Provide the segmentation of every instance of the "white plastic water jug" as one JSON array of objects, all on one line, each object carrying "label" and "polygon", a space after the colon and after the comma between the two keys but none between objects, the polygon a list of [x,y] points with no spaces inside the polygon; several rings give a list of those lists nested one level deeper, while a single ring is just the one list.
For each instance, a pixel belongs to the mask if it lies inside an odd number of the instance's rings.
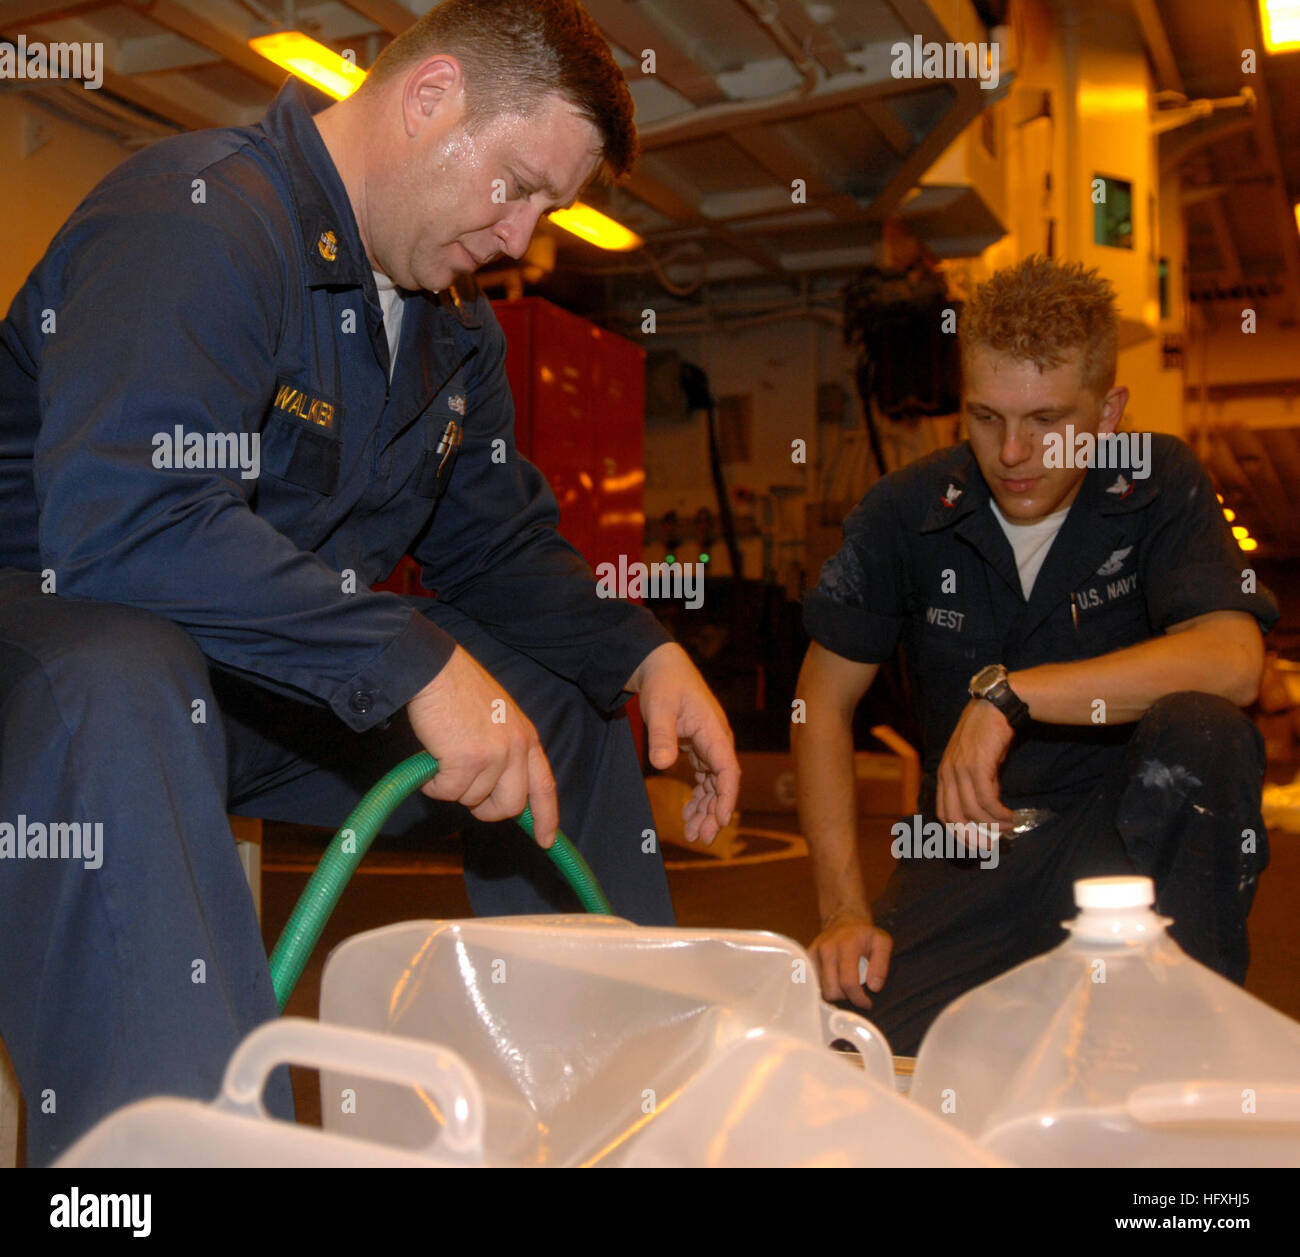
[{"label": "white plastic water jug", "polygon": [[632,1141],[607,1163],[636,1168],[994,1168],[1008,1164],[857,1067],[850,1066],[839,1054],[778,1033],[754,1031],[720,1049]]},{"label": "white plastic water jug", "polygon": [[1011,1162],[1026,1166],[1300,1166],[1300,1025],[1192,959],[1166,933],[1170,920],[1154,913],[1154,885],[1148,877],[1108,877],[1075,882],[1076,920],[1064,924],[1072,935],[1064,944],[959,997],[936,1020],[921,1043],[910,1097]]},{"label": "white plastic water jug", "polygon": [[[221,1091],[212,1104],[170,1097],[151,1097],[116,1110],[84,1135],[57,1160],[55,1168],[326,1168],[465,1168],[483,1165],[484,1103],[475,1077],[463,1060],[444,1046],[285,1016],[256,1028],[237,1046],[228,1063]],[[445,1116],[425,1147],[404,1149],[352,1136],[348,1130],[328,1131],[270,1118],[261,1099],[269,1076],[276,1066],[290,1063],[321,1068],[347,1068],[362,1075],[414,1087]]]},{"label": "white plastic water jug", "polygon": [[[405,922],[351,937],[331,952],[321,980],[321,1021],[426,1040],[448,1047],[470,1066],[480,1086],[485,1107],[486,1163],[499,1166],[614,1164],[700,1071],[728,1046],[758,1030],[779,1033],[826,1052],[826,1044],[843,1037],[859,1048],[865,1073],[889,1089],[893,1079],[892,1054],[883,1036],[861,1017],[823,1004],[812,961],[798,943],[767,932],[642,927],[600,915]],[[442,1121],[440,1110],[418,1090],[332,1068],[321,1072],[324,1128],[409,1148],[431,1145]],[[853,1080],[852,1065],[833,1058],[829,1063]]]}]

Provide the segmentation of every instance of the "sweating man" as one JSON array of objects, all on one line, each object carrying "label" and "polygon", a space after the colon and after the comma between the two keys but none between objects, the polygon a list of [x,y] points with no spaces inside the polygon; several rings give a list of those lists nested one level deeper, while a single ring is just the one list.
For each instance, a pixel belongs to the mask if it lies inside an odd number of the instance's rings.
[{"label": "sweating man", "polygon": [[[587,857],[618,913],[647,925],[673,922],[661,856],[641,835],[653,825],[622,703],[639,693],[653,764],[666,767],[684,744],[697,771],[687,833],[708,841],[732,811],[739,775],[726,718],[686,656],[643,608],[598,598],[590,569],[556,531],[557,505],[540,473],[516,454],[502,333],[487,301],[452,285],[495,257],[521,257],[541,216],[574,200],[593,177],[626,173],[638,147],[629,90],[597,28],[573,0],[446,0],[386,49],[357,95],[337,104],[290,80],[259,125],[185,135],[154,144],[110,173],[63,227],[0,323],[0,807],[0,922],[0,1027],[27,1100],[29,1159],[43,1164],[106,1112],[151,1093],[211,1098],[233,1046],[277,1011],[260,934],[225,815],[237,813],[337,827],[365,788],[405,756],[426,748],[441,770],[391,821],[396,832],[463,831],[467,893],[478,914],[568,911],[577,905],[544,856],[559,823]],[[408,552],[420,562],[432,600],[368,592]],[[70,824],[103,837],[96,860],[75,859]],[[60,826],[63,850],[38,854],[32,825]],[[286,1070],[267,1092],[273,1112],[292,1114]],[[536,819],[536,847],[509,821],[528,801]]]},{"label": "sweating man", "polygon": [[[929,1023],[952,998],[1063,941],[1060,922],[1073,916],[1072,883],[1076,878],[1137,872],[1155,878],[1159,910],[1173,918],[1172,936],[1195,958],[1240,983],[1248,963],[1246,919],[1268,851],[1261,813],[1262,738],[1241,711],[1258,692],[1266,633],[1279,614],[1232,539],[1211,484],[1187,445],[1172,436],[1118,432],[1129,393],[1116,383],[1118,317],[1112,289],[1097,273],[1033,256],[982,284],[960,319],[967,440],[881,478],[844,522],[845,542],[804,604],[811,642],[798,684],[808,722],[793,727],[801,820],[813,855],[822,929],[812,946],[825,997],[866,1009],[899,1053],[914,1053]],[[902,646],[923,731],[920,814],[895,826],[896,869],[872,906],[862,877],[854,812],[852,717],[881,665]]]}]

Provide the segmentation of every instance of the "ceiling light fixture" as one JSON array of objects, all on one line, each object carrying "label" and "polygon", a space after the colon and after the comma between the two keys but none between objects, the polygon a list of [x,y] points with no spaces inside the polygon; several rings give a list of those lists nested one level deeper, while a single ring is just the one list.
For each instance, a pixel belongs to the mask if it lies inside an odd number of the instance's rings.
[{"label": "ceiling light fixture", "polygon": [[1300,0],[1259,0],[1261,24],[1266,52],[1275,53],[1300,49]]},{"label": "ceiling light fixture", "polygon": [[641,248],[645,241],[638,235],[611,218],[583,203],[577,203],[571,207],[554,211],[549,215],[549,220],[557,226],[578,237],[605,250],[625,252]]},{"label": "ceiling light fixture", "polygon": [[336,99],[344,99],[357,91],[366,76],[365,71],[304,33],[297,31],[281,31],[249,39],[248,43],[253,50],[283,69],[308,82]]}]

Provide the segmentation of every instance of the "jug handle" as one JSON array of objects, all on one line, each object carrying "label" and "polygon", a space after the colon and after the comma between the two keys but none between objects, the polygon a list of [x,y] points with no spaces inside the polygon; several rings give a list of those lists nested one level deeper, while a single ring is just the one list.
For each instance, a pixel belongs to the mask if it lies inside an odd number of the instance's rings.
[{"label": "jug handle", "polygon": [[213,1107],[218,1110],[272,1121],[261,1099],[271,1070],[285,1063],[334,1070],[427,1090],[444,1116],[445,1126],[422,1152],[442,1158],[452,1157],[467,1165],[483,1164],[484,1106],[478,1080],[463,1059],[450,1049],[424,1041],[294,1017],[281,1017],[256,1028],[237,1046],[227,1066],[221,1092]]},{"label": "jug handle", "polygon": [[[1239,1122],[1247,1118],[1254,1123],[1277,1123],[1300,1124],[1300,1087],[1289,1087],[1281,1084],[1222,1081],[1191,1080],[1145,1085],[1137,1088],[1129,1094],[1126,1108],[1133,1121],[1146,1125],[1205,1122]],[[1254,1107],[1253,1111],[1242,1108],[1248,1092]]]},{"label": "jug handle", "polygon": [[820,1007],[823,1038],[827,1046],[839,1038],[851,1042],[862,1058],[866,1073],[892,1088],[894,1084],[894,1063],[892,1051],[883,1033],[861,1016],[832,1006],[822,1001]]}]

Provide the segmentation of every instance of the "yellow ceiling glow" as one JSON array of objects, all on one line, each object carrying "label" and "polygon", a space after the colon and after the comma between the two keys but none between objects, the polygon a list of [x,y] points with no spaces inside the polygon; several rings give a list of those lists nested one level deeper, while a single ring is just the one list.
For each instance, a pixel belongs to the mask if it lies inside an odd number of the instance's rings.
[{"label": "yellow ceiling glow", "polygon": [[642,247],[644,243],[642,238],[619,223],[589,206],[579,203],[567,209],[556,210],[549,215],[550,221],[561,228],[603,249],[614,251],[629,251]]},{"label": "yellow ceiling glow", "polygon": [[354,93],[365,79],[366,72],[325,46],[301,32],[287,30],[249,39],[249,46],[257,53],[283,69],[312,84],[335,99],[343,99]]},{"label": "yellow ceiling glow", "polygon": [[1300,0],[1259,0],[1260,16],[1266,51],[1273,53],[1300,50]]}]

